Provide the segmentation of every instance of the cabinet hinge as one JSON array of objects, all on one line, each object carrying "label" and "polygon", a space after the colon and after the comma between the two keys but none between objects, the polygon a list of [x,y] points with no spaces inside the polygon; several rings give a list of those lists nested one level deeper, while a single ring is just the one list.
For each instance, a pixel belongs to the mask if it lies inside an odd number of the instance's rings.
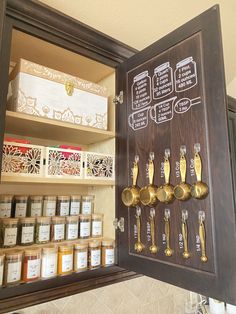
[{"label": "cabinet hinge", "polygon": [[123,104],[123,91],[120,91],[119,95],[116,95],[114,99],[113,98],[113,103],[117,104],[120,103],[118,104]]},{"label": "cabinet hinge", "polygon": [[119,231],[124,232],[124,217],[121,217],[118,221],[118,218],[114,218],[116,219],[113,221],[113,224],[116,230],[121,230]]}]

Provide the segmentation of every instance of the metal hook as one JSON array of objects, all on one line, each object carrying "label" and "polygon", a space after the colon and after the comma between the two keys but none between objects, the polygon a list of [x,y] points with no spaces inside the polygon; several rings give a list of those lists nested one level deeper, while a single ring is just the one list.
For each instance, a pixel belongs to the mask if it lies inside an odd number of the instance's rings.
[{"label": "metal hook", "polygon": [[165,209],[165,210],[164,214],[166,219],[169,219],[170,217],[170,209]]},{"label": "metal hook", "polygon": [[186,210],[182,210],[182,220],[185,222],[188,218],[188,211]]},{"label": "metal hook", "polygon": [[135,163],[138,163],[139,161],[139,155],[135,155]]},{"label": "metal hook", "polygon": [[186,146],[185,145],[181,145],[180,150],[180,155],[182,156],[186,155]]},{"label": "metal hook", "polygon": [[168,148],[166,149],[165,150],[165,157],[168,159],[170,156],[170,149]]},{"label": "metal hook", "polygon": [[194,146],[194,150],[195,154],[199,153],[201,148],[200,147],[200,143],[195,143]]},{"label": "metal hook", "polygon": [[205,222],[205,212],[201,210],[202,211],[199,211],[198,215],[199,221],[201,224],[204,220]]}]

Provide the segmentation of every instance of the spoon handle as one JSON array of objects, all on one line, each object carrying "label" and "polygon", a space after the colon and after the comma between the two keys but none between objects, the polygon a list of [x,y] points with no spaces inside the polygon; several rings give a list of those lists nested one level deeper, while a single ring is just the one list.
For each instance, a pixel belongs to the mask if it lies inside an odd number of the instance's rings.
[{"label": "spoon handle", "polygon": [[[170,247],[170,223],[169,218],[165,217],[164,218],[165,223],[165,227],[166,243],[166,248],[165,252],[170,252],[172,251]],[[166,255],[169,256],[171,255],[167,253]]]},{"label": "spoon handle", "polygon": [[201,182],[202,178],[202,165],[201,158],[198,152],[196,152],[194,156],[194,166],[196,177],[198,182]]},{"label": "spoon handle", "polygon": [[186,181],[186,167],[187,169],[186,159],[184,154],[181,154],[180,157],[180,170],[181,182],[185,183]]},{"label": "spoon handle", "polygon": [[203,222],[201,218],[199,221],[199,233],[201,248],[202,253],[201,256],[201,261],[203,262],[207,262],[208,259],[206,255],[206,235],[204,222]]},{"label": "spoon handle", "polygon": [[133,186],[136,186],[137,182],[138,172],[139,171],[138,166],[138,162],[135,161],[133,165]]},{"label": "spoon handle", "polygon": [[169,184],[170,178],[170,165],[169,158],[165,156],[164,161],[164,170],[165,184]]},{"label": "spoon handle", "polygon": [[188,242],[188,229],[186,220],[182,220],[182,224],[181,226],[183,238],[184,249],[183,256],[184,258],[188,258],[189,257]]}]

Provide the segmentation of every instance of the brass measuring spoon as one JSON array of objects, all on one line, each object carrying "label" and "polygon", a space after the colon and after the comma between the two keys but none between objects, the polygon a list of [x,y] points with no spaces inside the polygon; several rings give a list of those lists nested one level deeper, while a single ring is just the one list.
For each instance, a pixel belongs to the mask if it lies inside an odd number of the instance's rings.
[{"label": "brass measuring spoon", "polygon": [[138,207],[136,209],[136,214],[135,218],[136,216],[137,232],[137,242],[135,244],[135,251],[140,252],[138,253],[142,252],[145,247],[143,243],[141,241],[141,209],[142,208]]},{"label": "brass measuring spoon", "polygon": [[200,258],[202,262],[206,263],[208,261],[208,257],[206,255],[206,234],[204,222],[205,218],[205,212],[203,211],[199,211],[199,233],[201,248],[201,258]]},{"label": "brass measuring spoon", "polygon": [[156,254],[158,252],[158,248],[156,244],[155,243],[155,220],[154,222],[155,214],[155,210],[156,209],[152,208],[150,210],[150,216],[149,216],[151,232],[151,239],[152,243],[150,247],[149,246],[149,250],[152,254]]},{"label": "brass measuring spoon", "polygon": [[122,197],[122,202],[123,202],[125,206],[129,207],[130,206],[135,206],[139,204],[140,200],[139,193],[140,189],[137,185],[137,181],[138,173],[139,169],[138,168],[139,157],[137,154],[135,157],[135,162],[134,160],[132,175],[133,173],[133,182],[131,187],[126,187],[122,192],[121,199]]},{"label": "brass measuring spoon", "polygon": [[181,182],[177,185],[174,188],[174,195],[176,199],[183,201],[190,199],[191,197],[190,188],[192,187],[187,183],[186,182],[186,174],[187,166],[185,154],[186,154],[186,148],[185,146],[181,146],[180,151],[180,170]]},{"label": "brass measuring spoon", "polygon": [[154,157],[154,153],[152,152],[150,152],[149,156],[148,173],[149,181],[149,185],[145,186],[146,187],[141,188],[140,193],[140,200],[142,204],[146,206],[147,205],[152,206],[157,204],[157,197],[156,193],[157,191],[157,187],[153,184],[154,176],[154,161],[153,163]]},{"label": "brass measuring spoon", "polygon": [[165,184],[157,189],[157,197],[160,202],[168,204],[169,203],[173,202],[175,198],[174,195],[174,189],[173,187],[170,183],[170,161],[169,163],[170,150],[168,149],[165,150],[164,163],[164,168]]},{"label": "brass measuring spoon", "polygon": [[170,215],[170,211],[169,209],[165,209],[164,218],[165,224],[165,228],[166,244],[166,248],[164,252],[167,257],[169,257],[173,255],[173,251],[170,247],[170,219],[169,221]]},{"label": "brass measuring spoon", "polygon": [[190,257],[190,253],[188,249],[188,228],[187,226],[188,212],[187,210],[182,210],[182,220],[181,227],[183,238],[184,250],[183,255],[182,253],[184,259],[188,259]]},{"label": "brass measuring spoon", "polygon": [[190,190],[191,192],[192,197],[197,199],[201,199],[205,198],[208,194],[209,190],[207,184],[203,182],[202,181],[202,165],[201,158],[199,154],[200,150],[200,144],[195,144],[194,147],[195,154],[194,157],[194,165],[195,173],[197,178],[197,182],[196,182],[192,185]]}]

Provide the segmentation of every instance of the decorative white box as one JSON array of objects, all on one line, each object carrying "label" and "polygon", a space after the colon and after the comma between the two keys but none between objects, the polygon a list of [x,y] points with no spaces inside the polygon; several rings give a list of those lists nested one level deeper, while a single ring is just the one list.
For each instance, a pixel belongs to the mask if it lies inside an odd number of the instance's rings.
[{"label": "decorative white box", "polygon": [[83,152],[84,156],[84,179],[113,180],[115,179],[115,159],[114,155],[103,154],[99,153],[91,152]]},{"label": "decorative white box", "polygon": [[10,142],[5,141],[3,146],[2,165],[2,174],[21,176],[34,177],[42,177],[44,173],[43,165],[44,153],[44,147],[35,145],[18,143]]},{"label": "decorative white box", "polygon": [[37,64],[20,58],[20,61],[12,72],[11,77],[11,83],[12,95],[8,103],[8,109],[10,110],[67,122],[107,130],[107,90],[106,88],[70,75]]},{"label": "decorative white box", "polygon": [[45,176],[52,178],[65,178],[78,179],[82,179],[83,171],[82,172],[83,164],[83,156],[81,151],[77,150],[65,149],[49,147],[46,147],[45,150],[46,165],[45,166]]}]

